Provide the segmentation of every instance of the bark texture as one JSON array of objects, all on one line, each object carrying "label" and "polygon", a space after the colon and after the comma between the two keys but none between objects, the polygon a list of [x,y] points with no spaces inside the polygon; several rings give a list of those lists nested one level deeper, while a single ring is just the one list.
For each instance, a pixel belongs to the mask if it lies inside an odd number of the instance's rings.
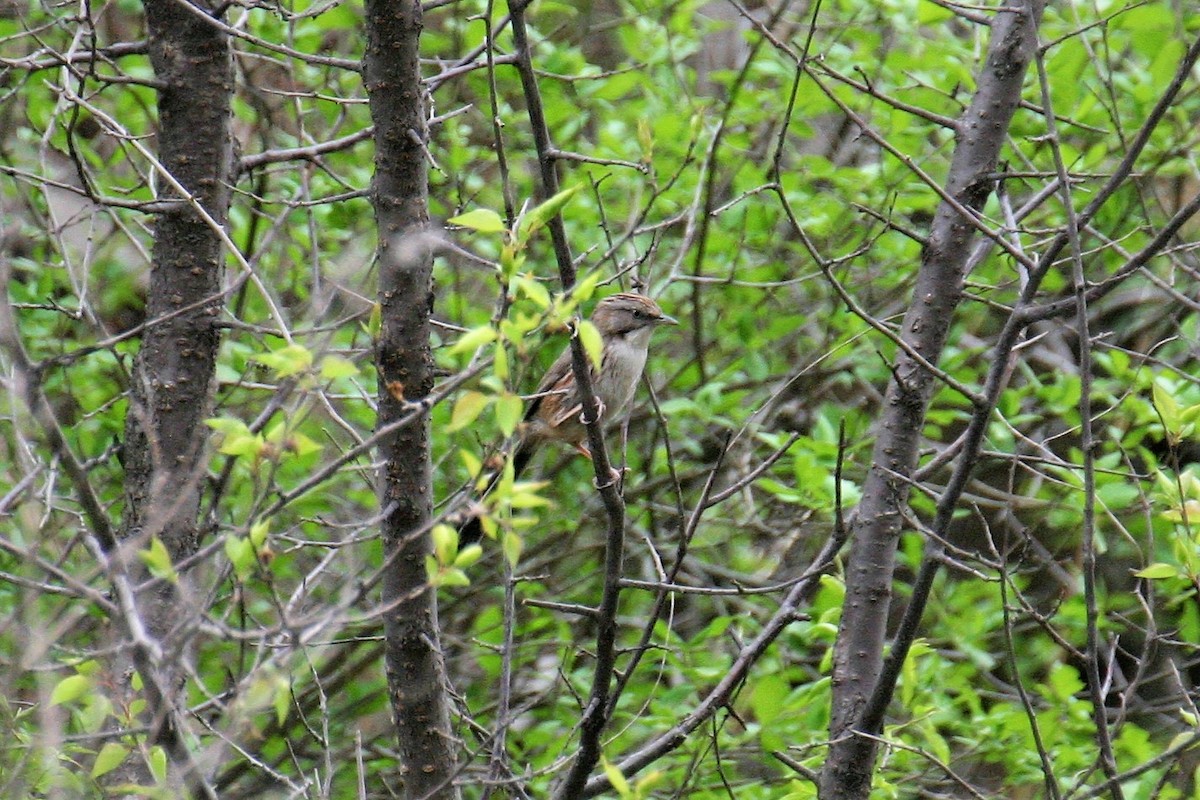
[{"label": "bark texture", "polygon": [[[147,310],[148,325],[134,366],[124,448],[126,502],[122,530],[124,538],[159,536],[174,561],[195,552],[198,540],[197,519],[206,435],[202,420],[208,416],[219,336],[216,324],[222,305],[222,243],[209,221],[190,204],[180,204],[177,209],[162,214],[156,222]],[[229,204],[232,161],[230,117],[233,77],[227,35],[176,0],[145,0],[150,55],[158,82],[159,158],[163,166],[219,226],[225,223]],[[164,178],[159,181],[161,198],[179,198]]]},{"label": "bark texture", "polygon": [[[863,799],[869,794],[877,747],[875,740],[854,733],[878,734],[881,720],[870,720],[864,727],[862,713],[881,676],[897,545],[911,477],[916,466],[921,432],[936,378],[902,349],[896,360],[876,434],[871,466],[851,531],[851,550],[846,569],[846,600],[834,655],[830,733],[833,742],[821,776],[820,794],[823,800]],[[999,12],[993,21],[988,54],[971,104],[958,124],[957,141],[945,187],[953,203],[944,199],[936,212],[901,335],[917,354],[934,365],[939,360],[953,316],[960,300],[967,260],[977,228],[968,215],[981,210],[993,188],[992,177],[1036,44],[1035,32],[1043,6],[1042,0],[1024,0],[1016,10]]]},{"label": "bark texture", "polygon": [[[129,549],[146,547],[152,537],[159,537],[174,564],[195,553],[199,542],[198,515],[208,433],[202,422],[209,415],[220,335],[216,325],[222,306],[223,245],[216,227],[225,224],[231,196],[232,146],[231,134],[232,62],[227,36],[204,18],[213,10],[201,0],[190,10],[177,0],[145,0],[149,53],[158,83],[158,160],[171,179],[157,174],[160,200],[180,200],[156,219],[147,305],[148,323],[133,367],[123,447],[125,505],[119,536]],[[163,580],[123,604],[125,645],[112,669],[128,700],[135,696],[131,682],[134,670],[141,674],[146,707],[147,743],[165,745],[173,763],[171,782],[178,790],[187,781],[197,796],[208,796],[198,783],[194,765],[178,734],[176,694],[183,658],[162,659],[161,652],[184,652],[182,643],[170,640],[170,630],[180,622],[178,588]],[[145,761],[131,758],[104,778],[111,785],[150,780]],[[124,586],[134,562],[125,548],[111,555],[118,587]]]},{"label": "bark texture", "polygon": [[445,672],[439,640],[436,593],[427,580],[424,557],[433,551],[428,528],[432,513],[432,496],[429,416],[420,402],[434,387],[429,320],[433,302],[432,273],[428,233],[425,101],[418,60],[422,19],[419,1],[367,0],[365,6],[368,38],[363,68],[375,131],[375,175],[372,198],[378,225],[381,321],[376,357],[379,385],[378,427],[388,426],[409,415],[414,420],[380,441],[382,471],[379,490],[384,516],[382,531],[388,564],[383,582],[386,672],[407,798],[454,798],[455,748],[450,727]]}]

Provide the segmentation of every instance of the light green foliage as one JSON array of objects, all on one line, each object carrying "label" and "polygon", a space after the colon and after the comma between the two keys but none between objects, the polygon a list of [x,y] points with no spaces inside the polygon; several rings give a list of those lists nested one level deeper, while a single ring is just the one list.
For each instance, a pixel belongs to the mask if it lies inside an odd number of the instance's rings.
[{"label": "light green foliage", "polygon": [[[527,795],[545,797],[574,751],[592,677],[605,513],[593,488],[593,467],[567,449],[548,448],[516,481],[509,456],[528,395],[566,344],[575,321],[602,296],[640,285],[684,324],[657,333],[626,436],[606,437],[614,463],[628,467],[626,579],[618,619],[619,672],[650,631],[602,741],[615,797],[815,797],[813,786],[774,755],[819,771],[827,751],[833,653],[843,601],[846,552],[713,718],[643,773],[624,774],[621,759],[672,728],[726,676],[838,524],[849,524],[867,469],[897,345],[849,309],[834,280],[872,317],[899,331],[956,136],[943,125],[971,100],[989,30],[929,0],[824,0],[809,44],[812,5],[793,3],[772,35],[795,54],[811,48],[787,118],[796,62],[730,8],[727,15],[695,0],[537,1],[528,13],[541,94],[565,188],[547,199],[542,192],[522,87],[506,58],[489,71],[484,0],[428,8],[421,45],[432,105],[429,209],[442,247],[436,258],[433,335],[439,389],[475,370],[429,409],[435,516],[499,476],[483,510],[484,542],[462,547],[453,520],[436,519],[424,568],[438,590],[468,798],[480,797],[497,727],[505,727],[503,761]],[[197,563],[173,564],[160,536],[132,551],[151,576],[184,584],[195,669],[179,671],[193,724],[187,740],[228,796],[358,797],[359,762],[376,788],[395,776],[382,666],[374,431],[379,392],[412,403],[411,386],[376,386],[372,346],[381,331],[359,4],[238,5],[226,18],[254,38],[235,41],[239,158],[359,137],[339,147],[256,163],[238,173],[227,233],[241,256],[228,258]],[[951,796],[962,777],[985,796],[1043,796],[1039,739],[1061,789],[1104,781],[1081,652],[1087,643],[1079,402],[1083,391],[1075,334],[1068,316],[1031,328],[988,424],[981,458],[950,531],[949,560],[892,700],[874,797]],[[135,141],[154,151],[156,98],[150,61],[139,51],[91,66],[39,63],[52,53],[85,52],[75,7],[21,6],[21,18],[0,17],[7,86],[0,97],[1,255],[19,339],[96,499],[117,530],[125,498],[120,448],[155,215],[132,209],[163,186]],[[1091,311],[1100,675],[1139,681],[1135,692],[1114,681],[1108,701],[1118,771],[1135,770],[1197,727],[1179,708],[1200,637],[1200,482],[1193,461],[1200,392],[1195,368],[1194,225]],[[130,759],[145,761],[166,797],[167,753],[140,734],[98,737],[117,724],[136,727],[146,694],[115,706],[95,661],[120,620],[75,487],[28,404],[7,338],[0,336],[0,795],[101,797],[100,780]],[[1104,185],[1200,30],[1186,4],[1050,2],[1039,33],[1074,204],[1081,209]],[[1132,179],[1124,183],[1090,223],[1083,268],[1094,285],[1139,251],[1196,187],[1194,82],[1153,133]],[[1054,161],[1032,73],[998,168],[1006,175],[982,211],[1013,246],[1033,259],[1066,221],[1057,193],[1007,228],[1012,214],[1053,179]],[[1009,308],[1018,303],[1026,275],[1011,255],[993,248],[970,274],[940,367],[979,392]],[[927,527],[950,472],[943,465],[910,490],[893,624],[925,550]],[[935,393],[923,433],[922,466],[955,444],[974,410],[968,397],[943,385]],[[727,494],[701,516],[675,584],[723,593],[670,592],[658,619],[649,618],[681,532],[720,456],[712,494]],[[1181,757],[1122,781],[1127,797],[1194,797],[1195,780],[1180,771]],[[140,3],[95,7],[99,46],[145,38]],[[578,268],[578,284],[562,287],[546,225],[560,214]],[[1039,302],[1072,297],[1071,263],[1050,268]],[[892,157],[857,127],[861,121],[906,158]],[[496,30],[496,56],[515,47],[508,27]],[[595,327],[573,327],[593,361]],[[503,580],[514,575],[514,608],[505,620]],[[511,674],[508,717],[501,717],[499,683]],[[83,172],[99,205],[70,190]],[[69,104],[73,86],[99,113]]]},{"label": "light green foliage", "polygon": [[170,556],[161,540],[157,537],[153,537],[150,541],[148,548],[139,551],[137,555],[146,566],[152,575],[158,578],[167,580],[173,583],[178,581],[178,576],[171,563]]}]

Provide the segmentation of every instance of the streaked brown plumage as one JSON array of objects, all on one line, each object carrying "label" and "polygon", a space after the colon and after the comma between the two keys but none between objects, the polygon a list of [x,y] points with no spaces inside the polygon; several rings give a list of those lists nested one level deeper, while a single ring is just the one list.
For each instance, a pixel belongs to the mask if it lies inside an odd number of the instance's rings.
[{"label": "streaked brown plumage", "polygon": [[[662,324],[678,324],[677,320],[665,314],[652,299],[636,293],[619,293],[605,298],[598,303],[590,319],[601,335],[602,353],[600,370],[591,365],[590,374],[593,390],[600,404],[601,419],[606,422],[615,420],[633,396],[645,365],[650,338],[655,327]],[[556,440],[569,444],[588,457],[586,426],[581,419],[582,404],[572,367],[572,354],[568,346],[547,372],[527,408],[519,442],[513,457],[514,473],[519,476],[542,443]],[[482,530],[478,517],[472,516],[460,527],[460,545],[480,540]],[[496,480],[494,476],[483,493],[490,491]]]}]

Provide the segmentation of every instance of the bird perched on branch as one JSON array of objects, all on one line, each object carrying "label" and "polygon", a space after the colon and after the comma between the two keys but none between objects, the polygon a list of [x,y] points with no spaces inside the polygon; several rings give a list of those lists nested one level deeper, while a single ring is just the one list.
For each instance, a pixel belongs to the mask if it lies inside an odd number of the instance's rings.
[{"label": "bird perched on branch", "polygon": [[[589,365],[592,388],[598,401],[601,420],[607,422],[615,419],[632,398],[646,363],[649,342],[654,329],[661,324],[678,325],[678,320],[665,314],[652,299],[636,293],[619,293],[600,300],[590,318],[602,338],[601,366]],[[587,430],[583,415],[583,403],[572,366],[572,352],[568,346],[552,365],[540,383],[527,408],[513,460],[514,475],[519,476],[542,443],[550,441],[566,442],[590,459],[591,454],[587,447]],[[459,529],[460,547],[478,541],[483,534],[479,516],[471,516]],[[487,494],[499,479],[499,472],[492,477],[483,493]]]}]

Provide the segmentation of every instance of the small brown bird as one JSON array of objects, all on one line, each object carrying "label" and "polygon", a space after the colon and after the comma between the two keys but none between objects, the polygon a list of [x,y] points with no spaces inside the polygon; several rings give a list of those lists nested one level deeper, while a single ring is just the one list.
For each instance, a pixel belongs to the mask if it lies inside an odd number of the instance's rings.
[{"label": "small brown bird", "polygon": [[[662,324],[677,325],[677,320],[665,314],[652,299],[636,293],[618,293],[599,301],[590,318],[601,336],[602,352],[600,368],[590,365],[592,387],[600,406],[600,416],[606,423],[615,420],[634,395],[646,362],[649,342],[655,327]],[[514,474],[519,476],[543,442],[560,441],[571,445],[588,458],[586,425],[581,418],[583,409],[572,365],[572,354],[569,346],[547,371],[526,411],[520,439],[513,457]],[[460,545],[464,546],[481,539],[482,529],[478,516],[472,516],[460,528]],[[489,492],[499,477],[494,476],[483,493]]]}]

